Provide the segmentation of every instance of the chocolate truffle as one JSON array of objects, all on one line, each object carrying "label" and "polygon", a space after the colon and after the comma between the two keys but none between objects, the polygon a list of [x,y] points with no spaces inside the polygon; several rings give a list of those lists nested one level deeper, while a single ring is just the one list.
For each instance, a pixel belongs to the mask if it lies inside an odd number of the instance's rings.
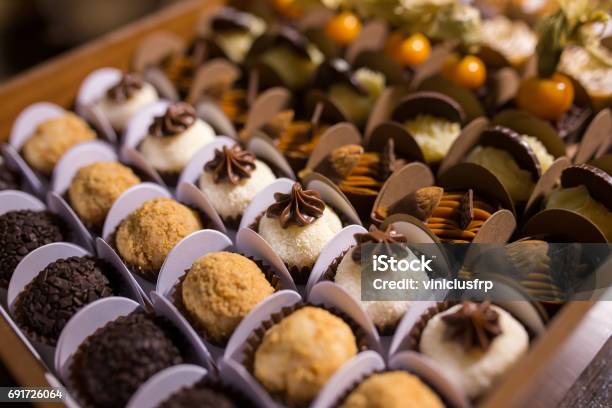
[{"label": "chocolate truffle", "polygon": [[337,233],[342,229],[341,221],[334,211],[322,201],[318,192],[313,190],[303,190],[299,183],[295,183],[288,194],[276,193],[275,198],[276,202],[269,207],[258,223],[258,232],[277,253],[284,262],[290,267],[310,269],[314,264],[325,244]]},{"label": "chocolate truffle", "polygon": [[80,168],[72,180],[68,191],[68,195],[71,205],[81,220],[89,227],[100,227],[103,223],[109,210],[114,202],[124,191],[140,182],[140,180],[131,169],[117,162],[97,162]]},{"label": "chocolate truffle", "polygon": [[87,406],[112,408],[124,406],[137,389],[152,376],[163,369],[179,364],[183,362],[180,352],[165,328],[166,323],[154,317],[138,312],[126,315],[108,323],[88,337],[78,348],[70,368],[70,381],[76,389],[77,398],[82,400]]},{"label": "chocolate truffle", "polygon": [[221,343],[227,340],[241,320],[259,303],[272,294],[274,290],[262,271],[253,261],[239,254],[227,252],[213,252],[197,259],[189,270],[181,286],[181,294],[183,305],[196,324],[202,327],[213,342]]},{"label": "chocolate truffle", "polygon": [[231,147],[225,146],[221,149],[216,149],[214,158],[205,164],[204,169],[199,181],[200,188],[206,195],[219,215],[225,220],[238,222],[244,211],[256,194],[276,180],[274,173],[264,162],[257,160],[251,152],[244,150],[237,144]]},{"label": "chocolate truffle", "polygon": [[28,138],[23,147],[23,155],[28,164],[35,170],[46,175],[50,175],[53,169],[61,157],[71,148],[77,144],[87,141],[93,140],[97,137],[95,133],[84,120],[72,113],[67,113],[62,116],[55,118],[46,120],[39,124],[32,135]]},{"label": "chocolate truffle", "polygon": [[305,405],[313,400],[327,381],[344,363],[358,353],[356,339],[351,329],[342,319],[323,309],[317,307],[307,306],[292,313],[266,331],[261,343],[255,352],[254,363],[254,375],[268,391],[278,395],[292,405]]},{"label": "chocolate truffle", "polygon": [[351,392],[340,407],[343,408],[443,408],[444,404],[434,391],[433,391],[416,376],[404,371],[390,371],[371,375],[359,384],[356,389]]},{"label": "chocolate truffle", "polygon": [[179,241],[188,235],[203,228],[201,220],[196,212],[174,200],[169,198],[157,198],[146,202],[122,221],[117,230],[115,241],[120,255],[129,265],[138,268],[143,272],[157,274],[168,254]]},{"label": "chocolate truffle", "polygon": [[159,100],[156,89],[150,84],[144,81],[141,75],[136,73],[127,73],[115,84],[109,88],[105,95],[97,102],[97,106],[106,117],[110,123],[112,127],[118,131],[124,130],[130,119],[141,109]]},{"label": "chocolate truffle", "polygon": [[224,387],[209,382],[204,379],[190,387],[183,388],[173,394],[166,400],[161,403],[157,408],[190,408],[194,407],[205,408],[228,408],[253,407],[254,405],[244,398],[241,394],[237,394],[235,390],[229,390]]},{"label": "chocolate truffle", "polygon": [[420,337],[419,348],[422,353],[434,361],[445,373],[448,379],[457,387],[463,390],[472,399],[478,398],[487,392],[499,378],[503,376],[527,351],[529,346],[529,339],[526,329],[511,315],[503,309],[488,302],[480,303],[464,302],[435,315],[428,320]]},{"label": "chocolate truffle", "polygon": [[47,244],[64,240],[65,238],[60,219],[50,212],[42,211],[21,210],[19,211],[13,211],[0,215],[0,287],[7,287],[14,270],[20,261],[29,253],[37,248]]},{"label": "chocolate truffle", "polygon": [[15,304],[16,322],[25,332],[46,343],[54,345],[68,320],[84,306],[96,300],[113,295],[114,291],[108,277],[113,272],[110,266],[102,260],[89,257],[72,257],[55,261],[43,269],[24,289],[17,298]]},{"label": "chocolate truffle", "polygon": [[5,190],[18,190],[20,187],[20,179],[17,173],[13,172],[3,161],[2,157],[0,157],[0,191]]},{"label": "chocolate truffle", "polygon": [[215,133],[212,127],[197,117],[195,109],[189,104],[182,102],[177,102],[170,105],[164,114],[154,118],[153,122],[149,128],[148,134],[139,145],[139,150],[152,167],[163,173],[180,173],[195,154],[203,147],[215,139]]}]

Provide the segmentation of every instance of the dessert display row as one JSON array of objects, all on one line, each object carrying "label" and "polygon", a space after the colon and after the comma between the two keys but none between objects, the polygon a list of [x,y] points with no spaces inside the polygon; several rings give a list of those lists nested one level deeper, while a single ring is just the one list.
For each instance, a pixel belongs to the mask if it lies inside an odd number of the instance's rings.
[{"label": "dessert display row", "polygon": [[[16,118],[0,164],[0,286],[3,316],[20,332],[30,348],[69,391],[69,403],[82,406],[315,406],[473,406],[484,400],[522,357],[568,298],[568,281],[553,271],[549,244],[563,242],[608,244],[612,237],[612,118],[609,107],[611,69],[582,63],[578,44],[561,50],[553,77],[572,95],[560,106],[528,72],[539,39],[527,23],[500,16],[482,22],[484,37],[478,53],[466,52],[430,35],[402,32],[393,21],[362,11],[296,10],[274,3],[274,20],[260,10],[225,8],[203,20],[191,45],[165,32],[147,38],[134,56],[132,73],[102,67],[83,80],[72,111],[44,101],[31,105]],[[434,244],[500,243],[516,266],[516,302],[438,302],[415,300],[362,301],[362,245]],[[462,279],[478,278],[466,267],[459,272]],[[552,18],[569,18],[562,8]],[[422,272],[418,280],[437,279]]]}]

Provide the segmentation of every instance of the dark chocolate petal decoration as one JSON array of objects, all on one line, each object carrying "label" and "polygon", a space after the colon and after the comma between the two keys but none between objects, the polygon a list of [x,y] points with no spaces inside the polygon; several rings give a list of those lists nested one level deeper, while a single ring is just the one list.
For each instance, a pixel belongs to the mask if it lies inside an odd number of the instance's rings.
[{"label": "dark chocolate petal decoration", "polygon": [[448,340],[458,341],[466,351],[475,347],[483,350],[487,350],[493,339],[502,333],[502,331],[499,321],[499,314],[491,307],[491,303],[487,301],[480,303],[465,301],[456,312],[442,316],[442,320],[446,325],[445,338]]},{"label": "dark chocolate petal decoration", "polygon": [[282,227],[286,228],[291,225],[304,226],[308,225],[312,223],[322,216],[326,205],[321,199],[319,192],[312,190],[304,190],[300,183],[295,183],[288,194],[279,193],[275,193],[274,197],[276,202],[269,207],[266,212],[266,216],[270,218],[278,218]]},{"label": "dark chocolate petal decoration", "polygon": [[225,146],[221,149],[215,149],[215,157],[204,165],[204,171],[208,172],[212,172],[213,179],[215,183],[219,183],[226,181],[232,184],[236,184],[245,178],[249,178],[256,167],[255,161],[256,159],[254,154],[241,148],[237,143],[231,147]]},{"label": "dark chocolate petal decoration", "polygon": [[144,85],[144,81],[141,75],[136,73],[128,73],[123,76],[119,82],[107,90],[106,94],[108,98],[116,102],[122,102],[126,101],[135,95],[136,92],[141,89]]},{"label": "dark chocolate petal decoration", "polygon": [[149,128],[149,134],[156,137],[168,137],[177,135],[185,131],[194,124],[197,118],[195,110],[191,105],[183,102],[177,102],[170,105],[167,109],[164,115],[160,116],[154,118],[153,122]]},{"label": "dark chocolate petal decoration", "polygon": [[393,251],[392,245],[407,243],[407,237],[395,230],[393,225],[389,224],[384,231],[372,225],[368,233],[358,233],[354,235],[354,237],[358,243],[352,253],[352,259],[356,262],[360,262],[362,258],[362,246],[365,244],[374,244],[371,249],[379,250],[383,250],[389,255],[398,251]]}]

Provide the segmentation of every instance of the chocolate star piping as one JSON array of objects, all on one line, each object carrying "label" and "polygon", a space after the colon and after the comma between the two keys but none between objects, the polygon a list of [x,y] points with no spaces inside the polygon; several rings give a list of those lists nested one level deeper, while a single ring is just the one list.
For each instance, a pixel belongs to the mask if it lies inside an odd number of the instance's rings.
[{"label": "chocolate star piping", "polygon": [[190,105],[183,102],[177,102],[170,105],[167,109],[164,115],[160,116],[154,118],[153,122],[149,128],[149,134],[156,137],[168,137],[177,135],[187,130],[190,126],[194,124],[197,119],[195,109]]},{"label": "chocolate star piping", "polygon": [[270,218],[278,218],[282,227],[285,228],[292,224],[299,226],[305,226],[310,224],[322,216],[325,208],[325,203],[321,200],[320,195],[317,191],[311,190],[304,190],[299,183],[295,183],[289,194],[275,193],[274,197],[276,202],[269,207],[266,212],[266,216]]},{"label": "chocolate star piping", "polygon": [[120,81],[109,89],[108,89],[106,94],[108,98],[116,102],[123,102],[129,99],[139,90],[144,86],[144,82],[142,77],[138,74],[134,73],[128,73],[122,76]]},{"label": "chocolate star piping", "polygon": [[467,301],[463,302],[459,310],[451,314],[446,315],[441,318],[446,325],[446,330],[444,335],[447,340],[451,340],[458,341],[466,351],[476,346],[483,350],[487,350],[493,339],[502,333],[499,321],[499,315],[491,306],[489,301],[478,303]]},{"label": "chocolate star piping", "polygon": [[379,229],[374,226],[371,226],[369,232],[365,233],[358,233],[353,236],[357,240],[357,244],[352,254],[352,259],[357,263],[361,261],[362,255],[362,245],[367,244],[377,244],[375,248],[377,250],[379,246],[383,246],[386,253],[391,254],[393,253],[390,246],[396,244],[406,243],[407,239],[404,235],[396,231],[392,225],[388,225],[384,231]]},{"label": "chocolate star piping", "polygon": [[255,156],[251,152],[244,150],[237,144],[231,147],[225,146],[221,149],[215,149],[215,155],[213,159],[205,164],[204,171],[211,172],[215,183],[220,183],[223,181],[227,181],[232,184],[238,184],[243,178],[250,178],[251,174],[256,169]]}]

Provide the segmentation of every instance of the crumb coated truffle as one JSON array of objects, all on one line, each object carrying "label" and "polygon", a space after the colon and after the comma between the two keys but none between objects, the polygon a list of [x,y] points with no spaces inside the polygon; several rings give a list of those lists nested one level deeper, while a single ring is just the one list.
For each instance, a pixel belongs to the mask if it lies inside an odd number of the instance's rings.
[{"label": "crumb coated truffle", "polygon": [[26,142],[23,147],[23,154],[25,159],[32,168],[46,175],[50,175],[53,169],[61,157],[65,153],[74,146],[79,143],[96,139],[96,134],[84,120],[72,113],[66,113],[65,115],[42,122]]},{"label": "crumb coated truffle", "polygon": [[107,275],[112,272],[109,266],[103,260],[89,257],[73,257],[58,260],[49,264],[27,285],[17,298],[15,305],[16,321],[21,328],[47,343],[55,344],[62,330],[70,318],[84,306],[98,299],[110,296],[114,293]]},{"label": "crumb coated truffle", "polygon": [[189,270],[182,284],[182,298],[184,306],[193,319],[205,329],[209,337],[216,342],[223,342],[229,337],[240,322],[255,306],[273,293],[274,289],[268,281],[260,268],[251,260],[239,254],[227,252],[214,252],[198,258]]},{"label": "crumb coated truffle", "polygon": [[356,339],[350,327],[340,318],[321,308],[306,306],[292,313],[270,328],[265,334],[260,345],[255,352],[254,367],[254,375],[268,391],[280,395],[292,405],[308,404],[317,394],[330,377],[347,361],[358,353]]},{"label": "crumb coated truffle", "polygon": [[356,389],[351,392],[341,406],[341,408],[443,408],[444,405],[438,396],[425,384],[417,377],[404,371],[391,371],[373,375],[364,380]]},{"label": "crumb coated truffle", "polygon": [[65,237],[63,231],[60,220],[54,214],[44,211],[40,212],[28,210],[21,210],[8,212],[0,216],[0,287],[7,287],[14,270],[20,261],[29,253],[37,248],[50,243],[62,241]]},{"label": "crumb coated truffle", "polygon": [[139,208],[133,212],[119,225],[116,235],[116,246],[121,256],[129,265],[139,268],[143,271],[159,271],[167,255],[178,242],[186,236],[203,228],[200,218],[196,212],[174,200],[169,198],[157,198],[146,202]]},{"label": "crumb coated truffle", "polygon": [[70,202],[79,217],[89,227],[98,227],[102,225],[109,210],[114,202],[124,191],[140,182],[140,180],[131,169],[117,162],[97,162],[80,168],[71,183],[68,192]]},{"label": "crumb coated truffle", "polygon": [[153,317],[137,312],[126,316],[122,316],[104,326],[85,339],[76,352],[70,370],[70,379],[76,389],[77,395],[87,406],[100,407],[123,407],[135,391],[147,380],[159,371],[183,362],[179,350],[162,326],[162,322]]},{"label": "crumb coated truffle", "polygon": [[222,388],[205,380],[202,380],[190,387],[183,388],[173,394],[166,400],[161,403],[157,408],[190,408],[194,407],[203,408],[227,408],[250,407],[255,406],[240,395],[237,395],[232,389],[232,394],[229,394],[228,390]]}]

